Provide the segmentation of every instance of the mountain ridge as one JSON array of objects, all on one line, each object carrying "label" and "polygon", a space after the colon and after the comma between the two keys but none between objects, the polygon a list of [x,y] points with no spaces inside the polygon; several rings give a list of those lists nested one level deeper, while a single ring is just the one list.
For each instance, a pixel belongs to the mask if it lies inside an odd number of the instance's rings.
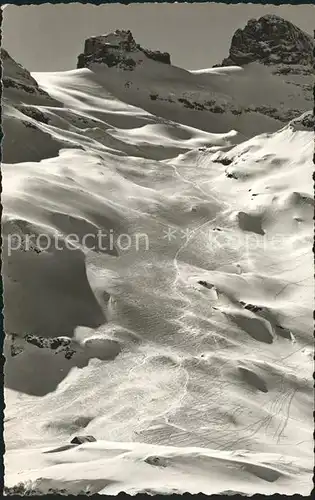
[{"label": "mountain ridge", "polygon": [[[105,95],[110,95],[129,105],[136,106],[163,119],[178,121],[186,125],[200,128],[202,122],[205,132],[224,133],[227,125],[248,137],[269,130],[275,131],[291,120],[298,120],[301,115],[309,112],[312,106],[312,68],[309,63],[311,56],[311,37],[289,22],[275,16],[268,15],[256,20],[249,20],[243,30],[237,30],[232,39],[230,54],[235,59],[224,59],[225,66],[220,65],[205,71],[188,71],[172,65],[169,53],[145,49],[136,42],[130,30],[117,30],[103,35],[90,37],[85,40],[84,51],[78,57],[78,71],[87,70],[89,79],[107,90]],[[15,61],[5,49],[1,49],[3,67],[4,107],[9,106],[10,111],[4,113],[4,129],[8,136],[13,125],[17,118],[12,106],[26,117],[19,123],[28,127],[27,135],[32,127],[37,129],[38,136],[49,133],[47,127],[40,124],[48,125],[51,106],[62,107],[62,100],[49,94],[50,90],[42,82],[41,74],[32,74]],[[262,34],[269,39],[271,49],[267,54],[285,53],[293,39],[297,50],[307,49],[301,64],[296,64],[296,51],[291,64],[285,64],[271,56],[266,61],[262,56],[266,51],[266,41],[262,41],[265,52],[257,52]],[[51,146],[52,154],[65,142],[54,139]],[[242,46],[250,40],[249,51],[250,57],[242,52]],[[14,157],[20,158],[15,147]],[[234,64],[246,61],[242,67]],[[303,123],[312,123],[308,118]],[[279,37],[285,41],[279,44]]]}]

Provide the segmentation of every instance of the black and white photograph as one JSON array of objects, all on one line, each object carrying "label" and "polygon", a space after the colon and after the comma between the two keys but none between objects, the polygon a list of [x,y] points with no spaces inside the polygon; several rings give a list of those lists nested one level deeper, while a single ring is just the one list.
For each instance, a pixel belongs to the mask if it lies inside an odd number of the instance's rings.
[{"label": "black and white photograph", "polygon": [[314,51],[315,5],[309,4],[145,3],[1,5],[2,125],[1,167],[4,394],[4,495],[148,495],[197,494],[214,495],[310,495],[313,488],[313,368],[314,257],[313,253]]}]

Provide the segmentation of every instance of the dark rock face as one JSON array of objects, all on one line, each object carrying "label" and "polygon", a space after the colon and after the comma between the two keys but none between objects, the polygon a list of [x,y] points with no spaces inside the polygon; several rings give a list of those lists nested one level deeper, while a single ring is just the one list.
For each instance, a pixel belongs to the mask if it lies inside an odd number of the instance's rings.
[{"label": "dark rock face", "polygon": [[17,109],[27,116],[42,123],[48,124],[49,120],[48,115],[37,109],[35,106],[34,106],[21,105],[17,106]]},{"label": "dark rock face", "polygon": [[116,30],[115,32],[104,35],[89,38],[85,41],[84,52],[78,56],[77,68],[89,67],[92,63],[105,64],[109,67],[117,67],[126,70],[133,70],[137,64],[141,63],[141,54],[150,59],[167,64],[171,63],[169,54],[145,49],[136,43],[130,31]]},{"label": "dark rock face", "polygon": [[166,64],[171,64],[170,54],[167,52],[154,51],[141,48],[142,47],[138,46],[141,51],[143,51],[146,56],[150,59]]},{"label": "dark rock face", "polygon": [[292,125],[295,129],[302,130],[307,130],[314,131],[315,129],[315,117],[313,112],[309,111],[291,121],[291,127]]},{"label": "dark rock face", "polygon": [[230,49],[229,57],[223,60],[221,66],[238,65],[242,65],[254,62],[260,62],[264,64],[312,65],[314,57],[313,55],[314,41],[311,36],[304,32],[292,23],[274,15],[265,15],[257,20],[253,19],[249,20],[244,29],[238,29],[233,36]]}]

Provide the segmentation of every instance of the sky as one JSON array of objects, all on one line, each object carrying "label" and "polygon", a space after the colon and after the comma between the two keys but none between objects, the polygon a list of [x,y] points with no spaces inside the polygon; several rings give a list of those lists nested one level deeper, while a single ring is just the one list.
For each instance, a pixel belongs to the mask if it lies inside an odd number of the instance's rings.
[{"label": "sky", "polygon": [[206,68],[222,61],[228,54],[231,38],[236,29],[243,28],[250,18],[256,18],[268,13],[278,15],[292,22],[308,33],[313,34],[315,14],[315,6],[309,5],[264,5],[242,4],[230,5],[214,3],[194,4],[134,4],[129,5],[115,4],[97,6],[77,3],[56,5],[50,4],[23,6],[7,5],[3,12],[2,45],[15,60],[31,71],[59,71],[75,69],[78,55],[83,49],[85,39],[91,36],[103,34],[116,29],[130,29],[137,43],[146,48],[170,52],[172,64],[187,69],[195,69]]}]

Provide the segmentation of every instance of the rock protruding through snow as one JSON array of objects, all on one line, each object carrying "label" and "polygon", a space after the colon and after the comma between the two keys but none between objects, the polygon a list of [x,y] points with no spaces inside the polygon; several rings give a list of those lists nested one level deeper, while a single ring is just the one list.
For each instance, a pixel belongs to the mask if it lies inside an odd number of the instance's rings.
[{"label": "rock protruding through snow", "polygon": [[77,68],[89,67],[92,63],[105,64],[109,67],[118,67],[125,70],[133,70],[136,65],[142,62],[141,56],[166,64],[171,64],[169,53],[144,49],[136,42],[130,30],[126,31],[122,30],[117,30],[108,34],[92,37],[85,40],[84,52],[78,56]]},{"label": "rock protruding through snow", "polygon": [[71,440],[71,444],[82,444],[88,442],[94,442],[96,441],[95,437],[90,435],[85,435],[87,436],[76,436]]},{"label": "rock protruding through snow", "polygon": [[290,22],[275,15],[265,15],[258,19],[250,19],[244,29],[239,29],[235,32],[231,43],[229,55],[222,63],[222,66],[244,65],[253,62],[260,62],[267,65],[274,64],[299,65],[312,65],[313,61],[313,50],[314,44],[312,37]]}]

